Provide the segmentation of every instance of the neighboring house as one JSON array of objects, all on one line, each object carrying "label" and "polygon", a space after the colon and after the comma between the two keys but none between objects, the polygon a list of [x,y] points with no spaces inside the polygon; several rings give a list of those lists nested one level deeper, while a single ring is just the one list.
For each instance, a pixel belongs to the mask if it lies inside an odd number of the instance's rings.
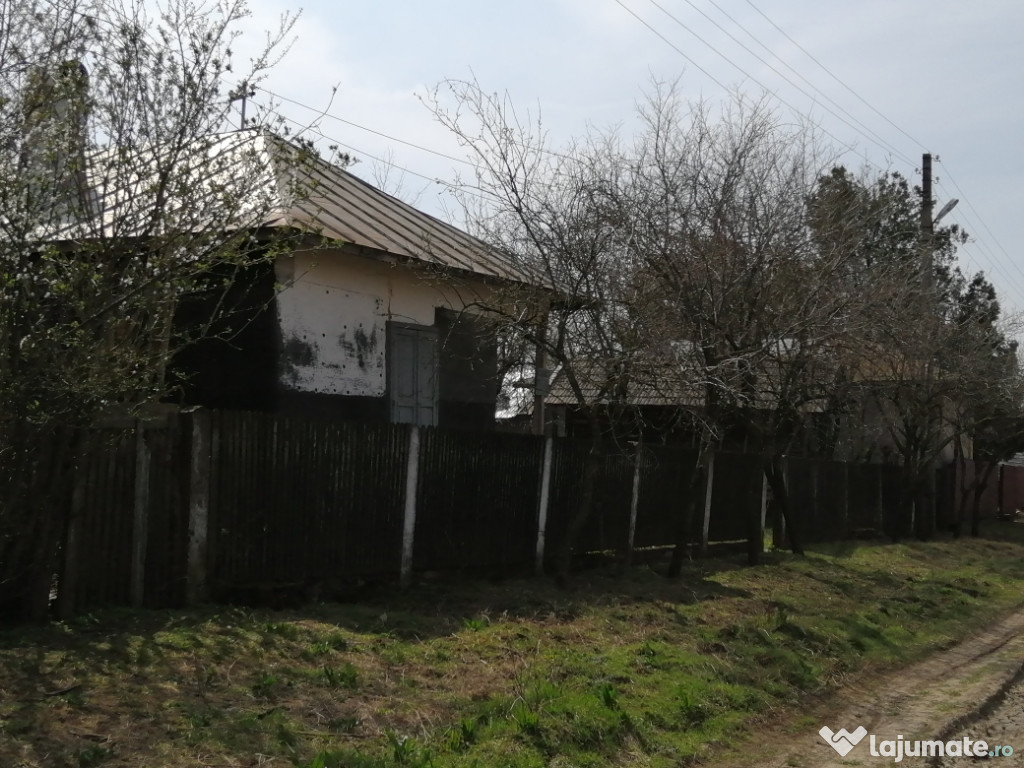
[{"label": "neighboring house", "polygon": [[[281,140],[253,131],[250,146],[274,171],[267,177],[281,202],[264,231],[290,230],[311,233],[300,247],[276,257],[271,265],[251,270],[251,279],[235,287],[228,303],[238,311],[221,326],[223,339],[202,340],[179,354],[175,362],[184,403],[214,407],[299,412],[378,421],[493,428],[497,394],[495,338],[475,307],[509,284],[529,282],[510,261],[467,234],[377,189],[339,167],[314,158],[298,177],[275,156]],[[179,313],[178,323],[187,325],[202,314],[204,307],[191,306]]]},{"label": "neighboring house", "polygon": [[[928,445],[942,445],[935,459],[939,465],[948,465],[958,456],[973,457],[973,439],[957,430],[952,392],[940,373],[921,370],[891,352],[875,349],[868,355],[846,353],[842,378],[834,369],[836,356],[816,358],[824,381],[810,394],[797,389],[800,379],[787,380],[790,369],[773,364],[773,357],[759,359],[753,395],[747,398],[748,415],[755,417],[763,410],[766,424],[772,424],[771,413],[782,403],[793,403],[802,417],[802,426],[787,450],[794,454],[826,457],[840,460],[898,463],[901,459],[895,434],[899,434],[902,421],[922,410],[930,415],[924,424],[909,425],[927,431]],[[620,435],[644,434],[645,439],[692,444],[697,438],[695,430],[705,411],[706,388],[700,383],[707,375],[681,357],[672,362],[641,363],[634,360],[628,376],[617,380],[615,371],[592,361],[574,361],[573,368],[586,408],[581,408],[578,395],[570,386],[565,368],[556,370],[544,402],[547,427],[556,435],[588,434],[590,417],[597,414]],[[727,448],[750,451],[756,443],[743,421],[728,421],[716,425],[725,432],[719,437]],[[499,414],[511,427],[528,423],[534,401],[519,397]],[[808,369],[805,363],[795,374]]]},{"label": "neighboring house", "polygon": [[911,357],[896,349],[861,341],[837,353],[843,372],[840,395],[845,405],[834,424],[835,436],[834,447],[835,457],[844,460],[898,463],[902,461],[901,447],[923,451],[939,466],[949,465],[959,457],[972,459],[974,454],[973,435],[963,434],[958,417],[958,405],[961,395],[957,377],[946,372],[941,365]]},{"label": "neighboring house", "polygon": [[[544,416],[546,432],[556,436],[589,436],[589,416],[597,414],[620,436],[641,434],[664,441],[690,444],[694,441],[693,420],[688,415],[699,411],[703,404],[703,395],[699,387],[691,382],[696,378],[685,376],[681,366],[661,364],[634,371],[634,377],[625,384],[625,391],[612,391],[623,386],[613,373],[596,363],[575,360],[573,366],[586,408],[581,408],[579,399],[570,384],[565,366],[558,366],[549,374],[550,382],[544,389]],[[532,367],[525,367],[522,371],[506,380],[502,389],[502,402],[497,415],[504,428],[509,431],[528,431],[533,428],[532,419],[535,403]]]}]

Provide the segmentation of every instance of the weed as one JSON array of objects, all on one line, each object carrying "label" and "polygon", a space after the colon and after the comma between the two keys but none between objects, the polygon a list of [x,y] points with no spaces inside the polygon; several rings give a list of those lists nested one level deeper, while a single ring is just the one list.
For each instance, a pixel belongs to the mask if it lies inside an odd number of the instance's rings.
[{"label": "weed", "polygon": [[380,657],[383,662],[390,666],[405,666],[409,661],[409,657],[406,650],[401,647],[396,646],[388,648],[380,653]]},{"label": "weed", "polygon": [[322,673],[326,682],[330,687],[337,688],[344,688],[355,691],[358,687],[358,670],[350,663],[346,663],[341,668],[334,668],[326,666],[322,667]]},{"label": "weed", "polygon": [[533,709],[539,708],[544,704],[558,698],[562,692],[558,685],[545,678],[539,681],[527,686],[524,693],[524,698],[527,704]]},{"label": "weed", "polygon": [[608,709],[614,711],[619,709],[618,692],[612,684],[606,682],[599,686],[597,692],[598,697],[604,706]]},{"label": "weed", "polygon": [[309,762],[300,764],[300,768],[387,768],[384,759],[377,757],[369,757],[356,750],[341,749],[343,750],[325,750],[320,752]]},{"label": "weed", "polygon": [[482,726],[487,722],[487,718],[462,718],[457,726],[448,730],[445,741],[449,749],[456,752],[464,751],[476,742],[481,734]]},{"label": "weed", "polygon": [[513,720],[516,722],[519,729],[528,734],[535,734],[539,732],[540,728],[540,715],[523,705],[518,705],[513,708],[511,715]]},{"label": "weed", "polygon": [[281,744],[293,750],[298,745],[298,737],[288,722],[278,722],[275,729],[274,734],[277,741]]},{"label": "weed", "polygon": [[80,768],[91,768],[100,764],[113,756],[112,750],[106,747],[99,745],[91,745],[80,750],[76,754],[76,758]]},{"label": "weed", "polygon": [[189,731],[195,731],[207,728],[212,724],[213,718],[208,708],[202,708],[185,705],[180,705],[183,719]]},{"label": "weed", "polygon": [[340,717],[329,720],[327,724],[330,730],[337,733],[352,733],[360,726],[362,721],[358,717],[351,716],[347,717]]},{"label": "weed", "polygon": [[346,651],[350,649],[350,644],[347,638],[343,635],[339,633],[330,633],[325,635],[320,636],[309,644],[310,645],[301,652],[302,659],[311,660],[328,655],[335,651]]},{"label": "weed", "polygon": [[28,734],[34,727],[34,721],[30,719],[15,719],[0,719],[0,734],[6,735],[12,737]]},{"label": "weed", "polygon": [[256,681],[252,684],[251,689],[255,696],[261,698],[272,698],[278,690],[281,684],[280,680],[277,676],[263,671],[258,677]]},{"label": "weed", "polygon": [[398,735],[395,731],[388,729],[385,734],[391,748],[394,761],[397,765],[406,766],[413,768],[428,768],[433,765],[433,759],[430,751],[419,747],[414,738]]},{"label": "weed", "polygon": [[318,642],[324,644],[330,649],[337,651],[346,651],[350,649],[350,641],[345,635],[339,632],[332,632],[325,635],[321,636]]},{"label": "weed", "polygon": [[687,687],[681,687],[677,693],[679,712],[684,727],[692,728],[700,725],[708,719],[713,712],[712,708],[704,692]]},{"label": "weed", "polygon": [[325,641],[317,641],[312,643],[309,648],[303,651],[303,657],[309,659],[329,654],[332,650],[331,645]]},{"label": "weed", "polygon": [[315,756],[311,761],[300,766],[300,768],[328,768],[328,760],[335,762],[332,755],[326,751],[322,751]]}]

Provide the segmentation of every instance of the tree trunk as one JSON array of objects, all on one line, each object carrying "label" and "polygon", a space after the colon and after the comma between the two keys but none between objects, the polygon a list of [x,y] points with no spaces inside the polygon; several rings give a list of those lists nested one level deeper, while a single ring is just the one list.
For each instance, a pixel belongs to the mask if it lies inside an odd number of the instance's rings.
[{"label": "tree trunk", "polygon": [[681,506],[681,513],[677,519],[676,535],[667,574],[668,578],[678,578],[682,571],[683,564],[686,558],[689,541],[689,535],[700,490],[703,486],[705,474],[699,454],[690,471],[690,475],[685,487],[685,494]]},{"label": "tree trunk", "polygon": [[920,465],[922,460],[915,460],[916,453],[908,450],[904,452],[901,470],[901,483],[897,510],[897,514],[884,520],[885,533],[894,543],[914,533],[914,516],[915,504],[920,494],[921,476]]},{"label": "tree trunk", "polygon": [[774,500],[785,521],[787,535],[791,550],[794,554],[801,555],[805,554],[799,525],[796,521],[792,512],[782,464],[782,457],[776,454],[765,456],[764,463],[764,471],[773,493]]},{"label": "tree trunk", "polygon": [[599,424],[591,423],[591,445],[585,460],[581,478],[581,484],[579,500],[560,546],[556,563],[555,580],[561,586],[565,586],[568,582],[572,566],[573,551],[581,532],[594,512],[597,482],[604,467],[605,447]]},{"label": "tree trunk", "polygon": [[750,509],[748,523],[747,548],[747,564],[751,566],[759,565],[764,546],[764,533],[762,525],[762,506]]},{"label": "tree trunk", "polygon": [[971,516],[971,536],[976,537],[980,536],[981,502],[982,495],[990,480],[994,470],[998,467],[998,462],[988,462],[984,473],[979,480],[977,473],[977,462],[975,465],[975,485],[973,490],[973,494]]},{"label": "tree trunk", "polygon": [[963,486],[963,480],[966,475],[966,458],[960,446],[960,440],[955,440],[954,445],[955,458],[952,494],[952,502],[954,518],[952,528],[953,538],[960,538],[962,534],[966,490]]}]

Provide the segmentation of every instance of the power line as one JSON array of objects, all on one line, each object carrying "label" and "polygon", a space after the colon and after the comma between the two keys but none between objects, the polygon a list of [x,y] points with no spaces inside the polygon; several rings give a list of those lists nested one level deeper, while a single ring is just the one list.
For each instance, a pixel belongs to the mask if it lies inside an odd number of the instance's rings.
[{"label": "power line", "polygon": [[730,89],[716,78],[693,59],[636,13],[622,2],[622,0],[615,0],[616,3],[684,58],[725,91]]},{"label": "power line", "polygon": [[790,42],[822,69],[835,81],[899,132],[920,148],[927,147],[924,143],[917,140],[890,119],[861,96],[830,70],[813,55],[790,36],[750,0],[745,0],[749,5]]},{"label": "power line", "polygon": [[[907,163],[913,163],[891,144],[858,120],[825,94],[819,91],[824,98],[832,103],[851,120],[847,120],[822,102],[821,108],[826,112],[856,132],[887,150]],[[683,1],[703,16],[737,45],[760,61],[766,67],[810,99],[815,100],[815,97],[780,72],[768,61],[740,41],[713,18],[688,0]],[[727,61],[738,70],[766,90],[768,88],[721,51],[683,23],[681,19],[656,0],[648,0],[649,3],[673,20],[676,24]],[[777,94],[773,94],[778,100],[782,100]],[[859,129],[853,123],[860,125]]]},{"label": "power line", "polygon": [[[975,245],[988,256],[987,260],[993,270],[1001,275],[1013,290],[1024,296],[1021,284],[1003,265],[1010,264],[1019,277],[1024,280],[1024,272],[1015,260],[1011,258],[992,231],[944,165],[943,170],[955,187],[959,196],[965,203],[973,219],[970,223],[967,231],[974,231],[976,235],[969,245]],[[813,62],[833,80],[893,128],[920,148],[925,148],[924,144],[909,133],[883,113],[840,78],[750,0],[744,1],[787,40]],[[977,221],[990,238],[1004,255],[1005,260],[999,259],[989,246],[987,240],[981,238],[981,233],[973,220]],[[743,30],[743,27],[713,0],[708,1]],[[961,217],[965,212],[961,209]]]},{"label": "power line", "polygon": [[[1024,271],[1016,261],[1011,257],[964,192],[943,164],[943,175],[949,179],[960,198],[964,203],[967,210],[956,208],[954,219],[963,219],[965,228],[970,236],[972,231],[976,234],[971,242],[986,254],[988,262],[994,272],[998,272],[1019,295],[1024,296]],[[990,240],[1006,258],[1000,258],[989,245]],[[1012,275],[1006,265],[1011,265],[1014,272],[1020,279]],[[981,239],[980,230],[985,232],[988,239]]]},{"label": "power line", "polygon": [[427,176],[400,166],[388,160],[365,151],[345,142],[339,140],[321,131],[318,127],[305,124],[287,116],[281,115],[284,120],[302,128],[303,132],[311,132],[335,145],[357,153],[361,156],[392,166],[401,171],[420,178],[429,182],[440,184],[449,187],[453,186],[439,178]]},{"label": "power line", "polygon": [[470,161],[406,140],[393,136],[376,129],[365,126],[316,108],[293,99],[271,91],[261,86],[257,86],[257,89],[277,99],[298,106],[335,121],[424,152],[438,156],[448,160],[469,166],[473,165]]},{"label": "power line", "polygon": [[284,120],[300,127],[304,131],[308,131],[333,144],[356,153],[361,157],[367,158],[391,167],[431,183],[440,185],[450,192],[457,192],[461,194],[466,194],[486,200],[486,196],[469,188],[445,180],[437,177],[431,177],[397,164],[391,160],[377,156],[355,146],[341,141],[336,138],[325,133],[315,126],[307,125],[282,114]]},{"label": "power line", "polygon": [[[752,81],[757,84],[779,102],[796,113],[801,112],[776,93],[769,89],[755,77],[671,13],[656,0],[648,0],[660,11]],[[896,124],[858,94],[788,35],[776,24],[748,0],[747,3],[800,50],[819,66],[831,77],[903,135],[919,147],[925,146]],[[615,0],[617,4],[625,10],[679,54],[721,87],[726,88],[723,84],[650,24],[620,0]],[[771,69],[788,83],[806,96],[813,98],[803,89],[798,86],[774,67],[739,41],[731,34],[697,7],[689,0],[684,0],[746,51]],[[867,138],[876,137],[874,143],[893,152],[895,156],[909,164],[914,163],[892,145],[864,126],[870,132],[871,136],[861,131],[857,131],[856,127],[830,109],[824,107],[828,112],[845,124]],[[1016,290],[1020,291],[1020,287],[1016,280],[1002,269],[1002,265],[998,259],[991,258],[990,262]],[[995,240],[994,234],[968,200],[967,205],[991,238]],[[853,147],[841,140],[828,130],[819,126],[823,133],[851,152]],[[767,50],[766,46],[728,14],[722,12],[730,19]],[[977,238],[975,242],[982,248],[986,248],[985,242]],[[1006,251],[996,241],[1009,262],[1013,263]],[[879,170],[880,168],[865,157],[865,162]],[[721,9],[714,0],[710,0],[715,7]],[[849,114],[844,108],[836,104],[844,113]],[[961,190],[960,197],[966,200],[966,196]],[[1014,265],[1019,273],[1020,268]]]},{"label": "power line", "polygon": [[[684,24],[676,20],[680,25],[701,42],[755,83],[773,98],[795,114],[804,114],[798,109],[742,68]],[[717,79],[631,9],[620,0],[615,0],[615,2],[673,49],[696,67],[724,90],[730,90]],[[854,147],[841,139],[818,123],[817,128],[837,144],[850,152],[856,152]],[[840,117],[831,113],[850,127],[856,129]],[[878,168],[865,156],[864,162]],[[649,1],[656,5],[654,0]]]},{"label": "power line", "polygon": [[[800,80],[862,128],[868,134],[875,139],[877,144],[887,148],[896,156],[907,163],[913,165],[913,161],[901,153],[897,147],[886,140],[857,118],[836,101],[827,93],[812,82],[799,71],[779,56],[753,33],[731,15],[714,0],[708,0],[710,4],[770,55]],[[684,1],[700,13],[719,29],[745,50],[789,82],[793,84],[774,67],[748,48],[690,0]]]}]

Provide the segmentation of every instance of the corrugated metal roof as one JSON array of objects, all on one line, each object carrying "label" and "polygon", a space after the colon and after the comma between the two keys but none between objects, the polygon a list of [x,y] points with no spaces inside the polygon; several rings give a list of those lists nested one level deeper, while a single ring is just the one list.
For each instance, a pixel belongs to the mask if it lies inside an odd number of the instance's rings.
[{"label": "corrugated metal roof", "polygon": [[325,237],[404,259],[408,259],[497,279],[536,285],[542,282],[531,277],[528,270],[510,257],[448,223],[434,217],[380,190],[345,170],[316,157],[305,158],[297,164],[289,162],[289,155],[295,150],[278,138],[253,132],[253,138],[276,164],[282,205],[278,215],[266,223],[270,226],[295,226],[314,231]]},{"label": "corrugated metal roof", "polygon": [[[721,386],[725,392],[737,397],[745,396],[748,405],[758,409],[771,409],[778,406],[780,397],[777,383],[767,371],[761,370],[757,390],[746,395],[736,390],[737,382],[716,381],[711,372],[703,371],[684,361],[672,362],[654,359],[643,362],[634,362],[626,383],[626,391],[617,395],[619,404],[642,407],[664,406],[675,407],[702,408],[705,404],[708,386]],[[614,398],[610,391],[616,384],[614,370],[593,361],[577,360],[574,364],[574,373],[584,399],[587,403],[602,403]],[[579,404],[564,369],[560,369],[553,377],[549,394],[545,398],[546,404],[575,407]],[[801,403],[799,410],[805,413],[821,412],[826,405],[821,399]]]},{"label": "corrugated metal roof", "polygon": [[[100,150],[89,157],[88,184],[100,217],[86,220],[58,220],[39,236],[51,239],[87,239],[101,230],[106,237],[133,237],[148,223],[158,172],[174,165],[179,184],[184,180],[196,190],[195,202],[208,194],[212,203],[207,210],[182,209],[181,222],[171,213],[167,222],[188,228],[213,226],[208,217],[226,217],[217,224],[230,228],[257,226],[298,228],[382,255],[419,262],[497,280],[542,287],[548,283],[510,255],[492,247],[477,238],[378,189],[349,172],[262,130],[254,129],[207,137],[196,144],[195,156],[183,160],[170,148],[143,147],[132,150],[128,161],[118,158],[119,149]],[[224,191],[238,188],[241,198],[234,200]]]},{"label": "corrugated metal roof", "polygon": [[[704,404],[704,389],[695,377],[688,377],[680,366],[663,363],[652,365],[648,364],[635,371],[628,381],[625,402],[632,406],[676,406],[699,407]],[[586,403],[598,403],[610,399],[609,389],[615,386],[613,373],[605,367],[593,361],[577,360],[574,364],[574,373]],[[545,402],[550,405],[575,406],[579,404],[570,384],[564,368],[560,368],[553,377]]]}]

